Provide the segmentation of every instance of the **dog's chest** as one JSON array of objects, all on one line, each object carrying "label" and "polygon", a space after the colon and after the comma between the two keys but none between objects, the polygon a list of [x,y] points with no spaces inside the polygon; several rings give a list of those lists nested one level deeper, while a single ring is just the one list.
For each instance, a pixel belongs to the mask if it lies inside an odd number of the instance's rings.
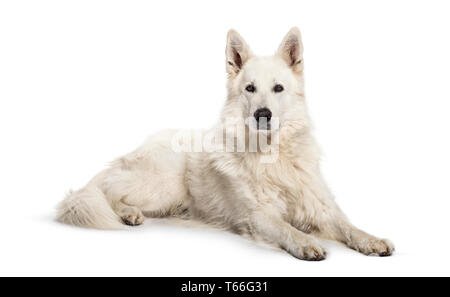
[{"label": "dog's chest", "polygon": [[292,207],[300,203],[303,197],[303,192],[304,182],[307,177],[305,174],[305,170],[296,162],[286,158],[279,157],[277,161],[273,163],[259,163],[255,166],[255,170],[252,172],[254,184],[259,198],[261,202],[268,202],[280,205],[285,209]]},{"label": "dog's chest", "polygon": [[323,201],[321,201],[316,180],[316,173],[313,166],[309,163],[302,163],[302,160],[292,160],[280,157],[275,163],[269,164],[258,164],[252,174],[253,178],[253,183],[258,202],[264,205],[268,205],[273,209],[280,213],[287,221],[297,221],[298,227],[307,232],[314,228],[314,221],[323,206]]}]

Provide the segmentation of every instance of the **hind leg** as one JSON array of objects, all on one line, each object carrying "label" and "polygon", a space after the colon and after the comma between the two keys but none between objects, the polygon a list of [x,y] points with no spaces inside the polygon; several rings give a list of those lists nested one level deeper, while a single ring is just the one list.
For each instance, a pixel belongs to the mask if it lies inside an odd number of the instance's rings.
[{"label": "hind leg", "polygon": [[105,177],[100,184],[102,189],[115,212],[119,215],[125,224],[134,226],[142,224],[145,218],[144,213],[148,216],[155,216],[160,217],[174,215],[186,204],[187,190],[184,182],[186,167],[186,154],[174,152],[171,148],[172,133],[162,133],[151,138],[151,140],[135,151],[115,161]]},{"label": "hind leg", "polygon": [[127,205],[121,201],[120,202],[116,204],[114,208],[115,212],[119,215],[122,220],[124,224],[131,226],[136,226],[140,225],[144,222],[145,218],[145,217],[141,210],[136,206]]}]

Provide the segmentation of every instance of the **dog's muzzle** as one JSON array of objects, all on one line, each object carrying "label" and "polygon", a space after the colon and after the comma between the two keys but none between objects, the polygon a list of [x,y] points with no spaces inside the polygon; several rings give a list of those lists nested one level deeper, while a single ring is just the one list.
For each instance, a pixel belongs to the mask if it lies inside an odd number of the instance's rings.
[{"label": "dog's muzzle", "polygon": [[270,121],[272,117],[272,113],[268,108],[264,107],[259,109],[254,112],[254,117],[256,120],[256,122],[258,130],[269,130],[271,129],[270,125],[271,127]]}]

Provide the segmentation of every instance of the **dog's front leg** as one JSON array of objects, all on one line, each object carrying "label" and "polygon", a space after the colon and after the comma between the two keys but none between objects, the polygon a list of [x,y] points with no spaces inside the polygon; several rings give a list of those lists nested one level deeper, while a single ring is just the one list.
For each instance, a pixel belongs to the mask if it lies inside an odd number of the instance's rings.
[{"label": "dog's front leg", "polygon": [[367,233],[355,227],[348,222],[343,222],[339,227],[340,239],[349,247],[357,251],[366,255],[391,256],[395,249],[393,244],[389,240],[385,239],[381,239]]},{"label": "dog's front leg", "polygon": [[333,214],[327,220],[319,225],[319,232],[322,237],[339,241],[347,245],[348,247],[366,255],[390,256],[395,249],[393,244],[388,239],[380,239],[361,230],[352,225],[337,206],[331,208],[329,214]]},{"label": "dog's front leg", "polygon": [[294,256],[302,260],[317,261],[325,259],[326,255],[326,251],[320,245],[315,238],[294,228],[294,227],[277,216],[268,211],[258,210],[251,215],[251,223],[253,231],[267,240],[277,243],[282,248]]}]

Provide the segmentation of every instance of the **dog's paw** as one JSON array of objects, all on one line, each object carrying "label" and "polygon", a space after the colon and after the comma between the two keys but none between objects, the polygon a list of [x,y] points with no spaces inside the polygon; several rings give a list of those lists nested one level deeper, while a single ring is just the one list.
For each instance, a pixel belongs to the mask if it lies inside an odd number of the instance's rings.
[{"label": "dog's paw", "polygon": [[131,226],[135,226],[140,225],[144,222],[145,218],[141,210],[136,207],[126,207],[119,211],[119,215],[124,223],[125,224]]},{"label": "dog's paw", "polygon": [[394,245],[387,239],[369,238],[355,242],[349,243],[349,247],[361,253],[366,255],[389,256],[395,251]]},{"label": "dog's paw", "polygon": [[317,243],[308,243],[310,244],[300,246],[295,248],[294,250],[289,252],[293,255],[293,256],[299,259],[309,261],[320,261],[325,259],[326,257],[326,250]]}]

